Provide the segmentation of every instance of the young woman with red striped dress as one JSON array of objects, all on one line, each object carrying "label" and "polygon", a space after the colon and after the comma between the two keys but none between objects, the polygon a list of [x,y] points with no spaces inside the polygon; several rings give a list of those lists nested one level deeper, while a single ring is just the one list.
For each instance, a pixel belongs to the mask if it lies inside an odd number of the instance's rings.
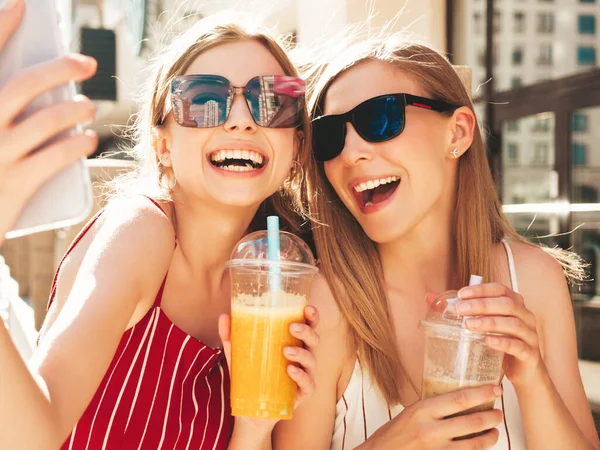
[{"label": "young woman with red striped dress", "polygon": [[[236,243],[248,232],[265,226],[266,213],[279,213],[285,229],[295,230],[298,206],[293,188],[302,184],[300,167],[306,159],[304,85],[285,52],[273,38],[256,29],[212,18],[202,20],[166,48],[157,59],[136,124],[138,170],[119,183],[119,194],[79,234],[62,260],[53,284],[47,317],[40,334],[39,345],[28,367],[38,386],[10,397],[37,406],[37,419],[30,431],[47,433],[47,448],[67,450],[161,449],[172,450],[270,449],[274,420],[235,419],[230,414],[228,369],[217,327],[221,315],[229,313],[229,279],[224,265]],[[288,373],[298,386],[298,404],[314,391],[312,349],[316,344],[317,309],[306,307],[307,324],[293,324],[290,331],[306,345],[285,355],[300,368],[290,365]],[[27,428],[7,432],[23,436],[21,448],[28,448]]]}]

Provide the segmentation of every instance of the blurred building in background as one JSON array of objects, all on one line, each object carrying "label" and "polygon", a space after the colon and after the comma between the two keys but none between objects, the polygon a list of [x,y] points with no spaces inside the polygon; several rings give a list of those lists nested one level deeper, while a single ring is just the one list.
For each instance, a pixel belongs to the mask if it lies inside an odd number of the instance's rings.
[{"label": "blurred building in background", "polygon": [[[147,74],[143,70],[157,40],[175,11],[187,14],[189,18],[177,22],[175,29],[183,30],[197,18],[228,9],[262,14],[268,25],[292,36],[299,47],[309,47],[337,39],[348,25],[364,23],[370,17],[370,27],[378,27],[395,18],[393,30],[402,31],[446,53],[454,64],[471,66],[473,97],[485,134],[490,162],[507,215],[519,232],[534,240],[575,250],[590,263],[590,280],[572,291],[577,322],[579,351],[586,389],[596,415],[600,417],[600,278],[600,75],[598,56],[600,49],[600,0],[370,0],[247,0],[208,0],[186,3],[174,0],[56,0],[62,15],[70,25],[64,29],[73,49],[96,57],[99,62],[98,76],[81,86],[82,92],[95,100],[99,117],[92,126],[102,137],[98,154],[118,151],[118,146],[127,143],[118,134],[136,110],[135,99]],[[4,252],[23,295],[35,308],[38,327],[44,315],[44,306],[56,264],[77,230],[71,229],[28,237],[7,243]],[[123,163],[95,161],[91,163],[94,178],[99,180],[104,167],[108,177],[113,177]]]}]

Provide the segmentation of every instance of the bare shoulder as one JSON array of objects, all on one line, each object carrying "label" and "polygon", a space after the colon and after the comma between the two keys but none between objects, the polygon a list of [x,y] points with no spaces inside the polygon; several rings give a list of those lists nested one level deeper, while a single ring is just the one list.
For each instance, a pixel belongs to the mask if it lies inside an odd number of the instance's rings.
[{"label": "bare shoulder", "polygon": [[[173,246],[174,233],[169,218],[155,205],[147,198],[140,196],[133,197],[121,197],[111,200],[97,220],[80,239],[63,262],[59,279],[69,278],[69,274],[77,271],[91,244],[107,246],[116,236],[120,240],[130,242],[127,246],[114,248],[114,250],[129,249],[137,244],[141,244],[144,239],[150,240],[147,244],[159,247]],[[101,239],[96,239],[99,235],[103,235]]]},{"label": "bare shoulder", "polygon": [[561,264],[549,253],[539,246],[518,242],[511,242],[510,247],[512,251],[515,262],[519,284],[523,288],[530,285],[542,290],[554,289],[558,286],[566,286],[566,278]]},{"label": "bare shoulder", "polygon": [[154,204],[148,198],[141,196],[132,196],[130,197],[119,197],[110,201],[106,208],[105,212],[101,218],[103,223],[116,230],[125,233],[140,232],[144,233],[149,233],[160,239],[159,243],[165,240],[172,243],[174,242],[174,231],[170,220],[166,213]]},{"label": "bare shoulder", "polygon": [[141,297],[152,294],[155,290],[155,280],[164,276],[170,262],[174,246],[174,233],[169,218],[147,198],[141,196],[117,198],[111,201],[93,224],[72,249],[64,260],[58,273],[54,298],[43,325],[41,336],[45,334],[55,321],[62,310],[75,284],[77,277],[84,272],[99,276],[98,269],[105,273],[107,265],[121,272],[121,276],[116,278],[111,285],[116,286],[119,279],[134,283]]},{"label": "bare shoulder", "polygon": [[510,246],[513,253],[519,286],[519,290],[527,306],[537,317],[541,326],[567,314],[572,314],[570,295],[567,281],[562,266],[553,256],[543,249],[537,246],[511,241]]},{"label": "bare shoulder", "polygon": [[[134,255],[139,255],[139,263],[128,269],[129,274],[149,269],[149,266],[157,265],[157,259],[170,260],[170,256],[174,247],[174,232],[169,218],[155,205],[147,198],[140,196],[133,197],[120,197],[111,201],[94,223],[75,245],[64,259],[57,276],[56,293],[52,308],[49,312],[47,323],[51,323],[61,309],[69,294],[85,259],[112,258],[116,260],[125,260],[125,254]],[[150,250],[153,255],[145,256]]]},{"label": "bare shoulder", "polygon": [[342,315],[336,302],[332,291],[325,277],[319,274],[314,279],[311,291],[309,303],[317,308],[319,312],[320,320],[318,330],[322,331],[333,330],[343,331],[346,327]]}]

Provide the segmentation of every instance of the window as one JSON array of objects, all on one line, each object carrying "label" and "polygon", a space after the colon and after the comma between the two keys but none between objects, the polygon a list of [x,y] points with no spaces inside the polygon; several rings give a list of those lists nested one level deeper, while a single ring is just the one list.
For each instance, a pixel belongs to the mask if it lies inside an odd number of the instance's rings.
[{"label": "window", "polygon": [[576,166],[585,166],[587,157],[587,146],[582,143],[573,143],[572,148],[572,164]]},{"label": "window", "polygon": [[536,117],[533,124],[532,131],[537,132],[546,132],[550,130],[551,116],[546,116],[548,117]]},{"label": "window", "polygon": [[580,34],[595,34],[595,16],[591,15],[580,15],[578,19],[578,28]]},{"label": "window", "polygon": [[554,14],[550,12],[544,12],[538,14],[538,22],[537,31],[540,33],[552,33],[554,30]]},{"label": "window", "polygon": [[577,50],[577,60],[579,65],[596,65],[596,49],[593,47],[579,46]]},{"label": "window", "polygon": [[522,81],[521,77],[513,77],[511,81],[511,87],[514,88],[518,88],[522,86]]},{"label": "window", "polygon": [[596,3],[596,0],[580,0],[580,3],[588,3],[593,4],[591,3]]},{"label": "window", "polygon": [[592,186],[586,185],[574,185],[573,188],[573,198],[577,200],[577,203],[598,203],[598,192],[596,188]]},{"label": "window", "polygon": [[506,130],[509,131],[518,131],[519,129],[519,124],[518,120],[508,120],[510,121],[506,121]]},{"label": "window", "polygon": [[540,46],[539,55],[537,61],[538,65],[552,65],[552,44],[548,43],[541,43]]},{"label": "window", "polygon": [[582,132],[587,131],[588,125],[588,117],[586,114],[578,113],[574,113],[572,116],[572,131],[578,132]]},{"label": "window", "polygon": [[548,143],[544,142],[539,142],[535,144],[534,153],[532,163],[536,165],[547,165],[549,152],[549,147]]},{"label": "window", "polygon": [[512,57],[512,61],[514,65],[521,65],[523,60],[523,49],[521,48],[516,48],[513,50]]},{"label": "window", "polygon": [[515,12],[514,15],[514,32],[518,32],[517,33],[526,31],[525,30],[525,14],[522,12]]},{"label": "window", "polygon": [[518,161],[518,145],[515,143],[508,143],[507,148],[507,158],[508,162],[513,163],[517,163]]}]

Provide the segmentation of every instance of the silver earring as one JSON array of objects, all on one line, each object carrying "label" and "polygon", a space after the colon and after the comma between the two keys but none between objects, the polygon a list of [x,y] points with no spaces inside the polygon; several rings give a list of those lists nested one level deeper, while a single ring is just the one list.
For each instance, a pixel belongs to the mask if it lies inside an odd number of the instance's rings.
[{"label": "silver earring", "polygon": [[454,158],[458,158],[460,155],[460,150],[459,152],[458,148],[455,148],[451,153]]}]

